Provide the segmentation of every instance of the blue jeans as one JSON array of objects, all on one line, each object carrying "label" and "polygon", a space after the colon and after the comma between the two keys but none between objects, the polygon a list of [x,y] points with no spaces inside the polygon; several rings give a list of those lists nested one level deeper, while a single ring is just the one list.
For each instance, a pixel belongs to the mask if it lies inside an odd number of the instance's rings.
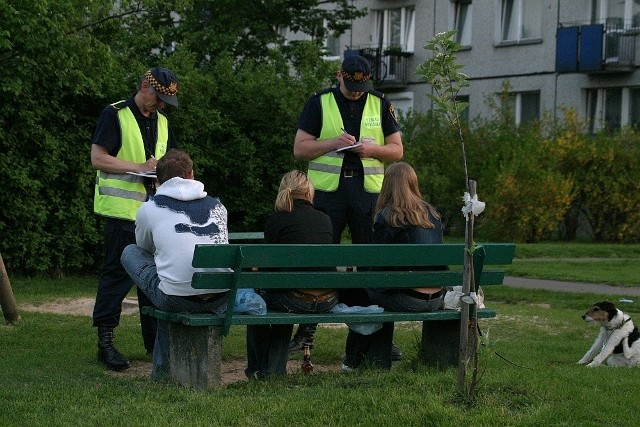
[{"label": "blue jeans", "polygon": [[400,290],[389,292],[381,292],[375,289],[368,289],[367,291],[371,303],[378,305],[389,311],[429,312],[437,310],[443,307],[444,303],[444,299],[442,295],[436,298],[429,300],[422,299],[414,297]]},{"label": "blue jeans", "polygon": [[[356,368],[364,363],[368,365],[390,370],[392,361],[391,356],[394,326],[393,322],[385,322],[382,329],[370,335],[366,336],[350,330],[347,337],[344,364],[352,368]],[[376,304],[389,311],[402,311],[425,312],[439,310],[443,305],[443,295],[429,301],[411,296],[401,290],[394,292],[384,293],[374,289],[367,289],[368,299],[364,305]]]},{"label": "blue jeans", "polygon": [[[256,377],[263,377],[271,375],[286,375],[289,355],[289,347],[293,326],[289,324],[282,325],[274,324],[270,325],[247,325],[247,367],[244,374],[249,378]],[[337,296],[322,302],[306,300],[296,298],[293,292],[271,292],[261,291],[260,295],[265,299],[268,309],[277,311],[301,313],[320,313],[329,311],[337,304]]]},{"label": "blue jeans", "polygon": [[[140,247],[133,244],[126,247],[122,253],[121,262],[127,272],[142,291],[149,299],[155,307],[161,310],[177,312],[212,313],[220,314],[225,312],[228,296],[226,292],[219,297],[205,301],[195,301],[184,297],[164,294],[159,288],[160,281],[157,273],[157,269],[153,255]],[[153,352],[153,364],[151,377],[157,380],[165,378],[169,372],[169,356],[170,346],[169,333],[170,321],[157,319],[157,332]]]}]

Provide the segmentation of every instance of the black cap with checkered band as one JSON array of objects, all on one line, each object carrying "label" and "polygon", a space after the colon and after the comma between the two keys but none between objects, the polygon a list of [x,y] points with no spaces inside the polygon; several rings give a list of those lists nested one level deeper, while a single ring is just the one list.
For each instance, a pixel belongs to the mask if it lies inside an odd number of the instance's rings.
[{"label": "black cap with checkered band", "polygon": [[340,72],[347,89],[352,92],[366,92],[370,90],[371,68],[368,60],[361,56],[356,55],[347,57],[343,60]]},{"label": "black cap with checkered band", "polygon": [[158,98],[168,104],[173,106],[178,107],[177,93],[178,91],[178,80],[172,71],[168,69],[160,67],[153,67],[145,73],[145,77],[151,86],[156,90]]}]

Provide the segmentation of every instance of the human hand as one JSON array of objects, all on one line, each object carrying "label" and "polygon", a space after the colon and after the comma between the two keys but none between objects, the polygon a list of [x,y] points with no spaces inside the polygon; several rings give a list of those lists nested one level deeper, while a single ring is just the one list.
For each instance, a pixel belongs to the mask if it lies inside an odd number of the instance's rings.
[{"label": "human hand", "polygon": [[155,171],[156,169],[157,161],[154,156],[151,156],[146,162],[141,165],[143,169],[139,172],[148,172]]},{"label": "human hand", "polygon": [[354,136],[349,134],[342,129],[343,133],[339,135],[339,136],[335,138],[336,144],[335,150],[344,149],[349,149],[347,148],[353,145],[357,142]]},{"label": "human hand", "polygon": [[375,139],[371,137],[363,137],[360,142],[362,144],[352,150],[352,151],[357,154],[362,158],[374,158],[374,152],[377,147],[375,143]]}]

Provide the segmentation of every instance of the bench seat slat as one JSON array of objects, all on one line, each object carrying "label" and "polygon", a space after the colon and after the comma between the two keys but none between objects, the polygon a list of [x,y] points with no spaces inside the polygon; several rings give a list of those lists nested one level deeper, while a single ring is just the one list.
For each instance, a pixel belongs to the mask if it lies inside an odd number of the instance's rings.
[{"label": "bench seat slat", "polygon": [[[368,314],[350,314],[328,313],[307,314],[287,313],[270,311],[265,315],[235,315],[232,320],[232,325],[253,325],[276,324],[309,323],[360,323],[383,322],[459,320],[461,311],[453,310],[440,310],[426,313],[402,312],[388,312]],[[179,322],[188,326],[223,326],[225,315],[168,312],[145,306],[143,311],[158,318]],[[478,309],[478,318],[492,318],[496,316],[496,311],[492,309]]]}]

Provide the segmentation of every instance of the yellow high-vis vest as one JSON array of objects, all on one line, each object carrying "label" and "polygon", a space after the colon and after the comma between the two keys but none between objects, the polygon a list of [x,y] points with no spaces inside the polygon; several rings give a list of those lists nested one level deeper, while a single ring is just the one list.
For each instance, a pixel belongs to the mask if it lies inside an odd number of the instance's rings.
[{"label": "yellow high-vis vest", "polygon": [[[102,216],[130,220],[135,220],[138,208],[148,199],[144,184],[145,178],[129,174],[115,174],[97,170],[94,198],[94,212]],[[138,163],[143,163],[147,160],[142,135],[136,120],[129,106],[118,110],[118,117],[121,129],[122,145],[116,157],[123,160]],[[166,153],[168,141],[168,119],[158,112],[158,134],[154,158],[159,159]],[[111,105],[116,108],[117,103]]]},{"label": "yellow high-vis vest", "polygon": [[[344,153],[338,153],[332,151],[309,161],[308,176],[317,190],[332,192],[338,188]],[[371,138],[378,145],[384,145],[384,135],[382,129],[381,106],[382,99],[369,93],[365,105],[360,126],[360,139]],[[320,95],[323,121],[318,141],[334,138],[343,132],[344,126],[333,92],[328,92]],[[364,189],[371,193],[380,193],[384,176],[384,162],[374,158],[361,158],[364,170]]]}]

